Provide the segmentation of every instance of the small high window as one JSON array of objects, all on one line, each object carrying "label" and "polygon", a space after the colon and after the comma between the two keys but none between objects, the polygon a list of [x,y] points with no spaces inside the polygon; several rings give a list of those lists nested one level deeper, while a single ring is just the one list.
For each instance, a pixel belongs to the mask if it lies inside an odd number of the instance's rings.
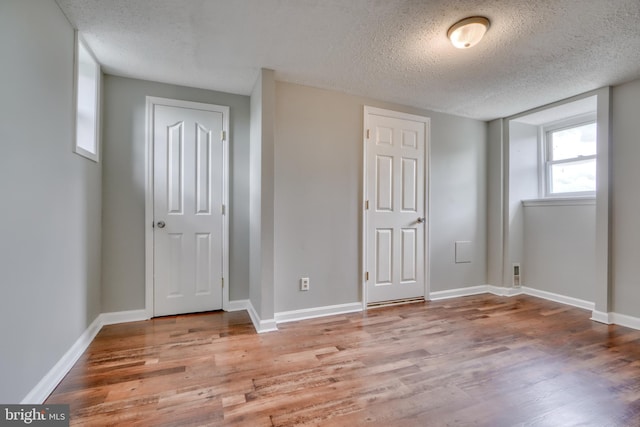
[{"label": "small high window", "polygon": [[75,80],[75,103],[76,111],[75,152],[98,163],[99,157],[99,136],[100,100],[100,81],[101,73],[100,66],[80,35],[76,32]]},{"label": "small high window", "polygon": [[596,123],[594,119],[590,120],[570,123],[565,122],[544,128],[545,142],[545,166],[546,196],[567,196],[594,195],[596,190]]}]

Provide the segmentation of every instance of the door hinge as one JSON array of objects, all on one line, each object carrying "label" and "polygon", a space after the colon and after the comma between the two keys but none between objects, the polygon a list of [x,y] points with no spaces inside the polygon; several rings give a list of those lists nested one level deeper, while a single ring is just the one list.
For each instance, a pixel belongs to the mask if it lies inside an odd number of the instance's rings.
[{"label": "door hinge", "polygon": [[370,139],[370,131],[368,128],[366,131],[366,139]]},{"label": "door hinge", "polygon": [[224,287],[224,278],[221,278],[221,283],[223,289]]},{"label": "door hinge", "polygon": [[369,272],[365,272],[365,281],[368,281],[369,279]]},{"label": "door hinge", "polygon": [[226,214],[226,206],[223,204],[221,208],[221,212],[223,216],[224,215]]},{"label": "door hinge", "polygon": [[225,141],[226,139],[226,131],[222,130],[224,131],[221,131],[221,141]]},{"label": "door hinge", "polygon": [[366,200],[365,203],[365,210],[368,210],[369,208],[369,200]]}]

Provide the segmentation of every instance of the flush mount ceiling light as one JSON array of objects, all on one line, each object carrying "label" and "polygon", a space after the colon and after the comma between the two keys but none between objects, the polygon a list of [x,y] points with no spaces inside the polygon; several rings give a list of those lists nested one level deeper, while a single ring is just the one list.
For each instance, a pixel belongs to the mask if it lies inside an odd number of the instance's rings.
[{"label": "flush mount ceiling light", "polygon": [[447,35],[454,47],[462,49],[467,49],[477,44],[483,37],[490,25],[490,21],[484,17],[475,16],[463,19],[449,28]]}]

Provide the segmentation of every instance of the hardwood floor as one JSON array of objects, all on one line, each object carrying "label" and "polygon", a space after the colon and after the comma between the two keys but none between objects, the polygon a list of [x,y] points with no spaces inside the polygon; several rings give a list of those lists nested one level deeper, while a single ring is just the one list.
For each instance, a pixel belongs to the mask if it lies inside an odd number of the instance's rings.
[{"label": "hardwood floor", "polygon": [[587,311],[527,296],[509,298],[483,295],[440,301],[374,309],[359,313],[281,324],[278,332],[256,335],[246,312],[194,314],[104,327],[75,366],[46,402],[71,404],[71,425],[210,426],[433,426],[640,426],[640,331],[592,322]]}]

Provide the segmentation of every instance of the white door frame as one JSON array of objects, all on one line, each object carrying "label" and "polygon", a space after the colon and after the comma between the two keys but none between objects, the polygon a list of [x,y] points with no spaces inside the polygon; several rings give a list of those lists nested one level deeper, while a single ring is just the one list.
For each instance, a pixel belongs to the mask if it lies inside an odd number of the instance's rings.
[{"label": "white door frame", "polygon": [[223,254],[222,271],[224,280],[222,300],[222,308],[226,311],[229,305],[229,241],[228,237],[229,231],[229,141],[230,137],[229,126],[229,107],[203,103],[148,96],[146,96],[146,134],[145,157],[145,311],[148,319],[154,316],[154,234],[153,230],[154,212],[154,161],[153,138],[154,118],[153,113],[155,104],[173,107],[195,109],[218,112],[223,114],[223,130],[225,137],[223,141],[223,191],[222,198],[225,209],[222,220],[223,224],[222,247]]},{"label": "white door frame", "polygon": [[416,121],[424,123],[425,127],[424,192],[424,210],[426,219],[426,223],[424,227],[424,293],[425,299],[429,299],[430,285],[430,270],[429,266],[430,254],[430,247],[429,240],[431,220],[430,185],[430,173],[431,169],[430,164],[430,118],[401,112],[373,107],[364,105],[363,132],[363,164],[362,219],[362,268],[361,272],[362,300],[363,310],[367,311],[367,281],[365,275],[367,271],[368,248],[367,244],[368,210],[366,209],[367,193],[367,157],[368,153],[367,148],[367,131],[370,129],[369,124],[369,115],[371,114],[394,118]]}]

